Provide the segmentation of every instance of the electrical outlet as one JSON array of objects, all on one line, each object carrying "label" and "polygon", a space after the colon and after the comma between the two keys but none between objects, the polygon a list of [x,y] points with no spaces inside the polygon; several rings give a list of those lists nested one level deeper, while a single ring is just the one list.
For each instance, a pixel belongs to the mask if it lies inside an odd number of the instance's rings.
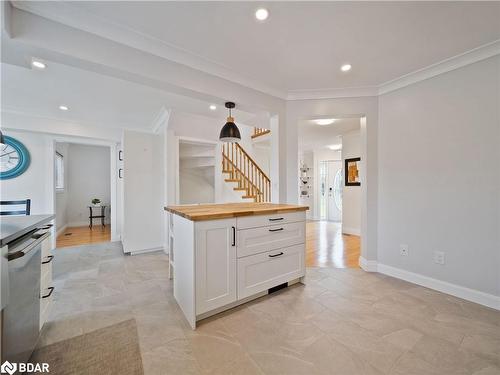
[{"label": "electrical outlet", "polygon": [[445,253],[441,251],[435,251],[434,254],[434,261],[437,265],[438,264],[444,265],[445,263]]},{"label": "electrical outlet", "polygon": [[406,244],[400,244],[400,254],[403,256],[408,256],[409,254],[409,246]]}]

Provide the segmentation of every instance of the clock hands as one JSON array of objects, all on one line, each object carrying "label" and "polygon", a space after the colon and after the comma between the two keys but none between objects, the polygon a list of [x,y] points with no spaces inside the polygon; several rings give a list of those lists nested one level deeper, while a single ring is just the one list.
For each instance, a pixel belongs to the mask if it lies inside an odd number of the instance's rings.
[{"label": "clock hands", "polygon": [[13,151],[0,155],[0,157],[4,157],[5,156],[13,153],[17,151],[15,150],[14,149]]}]

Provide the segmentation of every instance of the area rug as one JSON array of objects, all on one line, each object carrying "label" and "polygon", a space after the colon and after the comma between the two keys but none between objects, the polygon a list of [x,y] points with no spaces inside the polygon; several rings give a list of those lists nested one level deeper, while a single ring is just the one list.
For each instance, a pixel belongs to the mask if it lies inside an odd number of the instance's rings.
[{"label": "area rug", "polygon": [[87,374],[97,375],[143,375],[143,370],[136,324],[134,318],[101,329],[78,336],[36,349],[30,360],[31,363],[48,363],[50,374],[63,375]]}]

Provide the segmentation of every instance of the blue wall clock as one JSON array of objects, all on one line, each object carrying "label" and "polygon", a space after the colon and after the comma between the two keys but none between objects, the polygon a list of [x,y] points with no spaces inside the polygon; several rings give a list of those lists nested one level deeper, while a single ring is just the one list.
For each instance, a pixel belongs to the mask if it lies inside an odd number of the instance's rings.
[{"label": "blue wall clock", "polygon": [[28,169],[30,162],[30,155],[26,147],[19,141],[9,136],[5,136],[4,144],[0,145],[0,180],[15,178],[23,173]]}]

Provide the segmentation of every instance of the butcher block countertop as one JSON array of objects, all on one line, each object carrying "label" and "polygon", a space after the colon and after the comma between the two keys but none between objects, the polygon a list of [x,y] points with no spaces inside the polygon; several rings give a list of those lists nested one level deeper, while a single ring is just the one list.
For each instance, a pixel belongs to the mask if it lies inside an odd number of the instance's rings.
[{"label": "butcher block countertop", "polygon": [[284,204],[262,203],[228,203],[224,204],[207,204],[187,205],[167,206],[164,210],[183,217],[189,220],[194,221],[214,220],[228,218],[245,216],[260,215],[284,213],[301,211],[305,211],[310,208],[307,206]]}]

